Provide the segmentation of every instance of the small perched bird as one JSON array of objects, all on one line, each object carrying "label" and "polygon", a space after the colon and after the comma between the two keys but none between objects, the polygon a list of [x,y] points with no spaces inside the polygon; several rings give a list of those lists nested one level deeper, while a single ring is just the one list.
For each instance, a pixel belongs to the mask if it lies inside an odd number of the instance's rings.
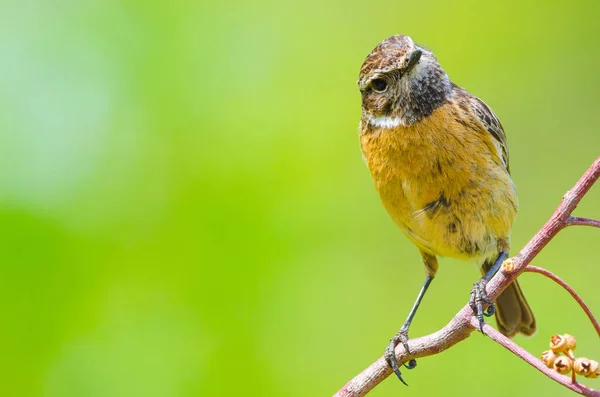
[{"label": "small perched bird", "polygon": [[[420,251],[427,275],[425,282],[403,326],[387,347],[384,357],[403,383],[394,351],[397,344],[403,343],[407,351],[409,326],[424,295],[438,269],[437,257],[450,257],[479,262],[485,276],[474,284],[469,303],[478,319],[483,333],[484,315],[490,316],[495,312],[499,330],[509,338],[520,332],[529,336],[536,331],[535,318],[517,282],[513,282],[498,298],[495,306],[487,297],[485,286],[508,256],[510,230],[517,211],[517,195],[510,173],[507,141],[501,124],[495,114],[483,101],[451,82],[447,74],[430,51],[417,45],[409,36],[395,35],[381,42],[366,58],[361,68],[358,83],[362,99],[362,116],[359,127],[361,148],[381,201],[392,219]],[[483,306],[490,305],[484,313]]]}]

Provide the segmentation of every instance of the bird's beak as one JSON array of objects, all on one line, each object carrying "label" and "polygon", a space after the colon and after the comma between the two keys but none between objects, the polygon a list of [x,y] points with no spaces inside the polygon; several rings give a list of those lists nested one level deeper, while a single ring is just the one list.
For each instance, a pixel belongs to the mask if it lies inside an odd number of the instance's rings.
[{"label": "bird's beak", "polygon": [[409,56],[408,62],[406,67],[405,68],[405,73],[409,72],[418,62],[421,57],[422,53],[423,52],[419,49],[415,49]]}]

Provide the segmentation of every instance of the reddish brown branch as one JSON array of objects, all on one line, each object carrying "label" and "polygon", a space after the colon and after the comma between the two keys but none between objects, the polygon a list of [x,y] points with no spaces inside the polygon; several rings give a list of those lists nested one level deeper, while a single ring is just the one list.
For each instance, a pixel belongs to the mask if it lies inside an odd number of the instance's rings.
[{"label": "reddish brown branch", "polygon": [[[427,336],[410,340],[410,347],[411,355],[407,354],[404,348],[396,349],[396,354],[400,362],[405,362],[413,358],[423,357],[436,354],[450,347],[468,337],[473,331],[470,326],[470,317],[472,317],[472,312],[463,308],[447,325],[440,330]],[[379,359],[349,382],[340,390],[334,395],[337,397],[353,397],[364,396],[378,384],[393,372],[390,368],[384,358]]]},{"label": "reddish brown branch", "polygon": [[585,303],[579,294],[563,280],[559,277],[550,271],[543,268],[531,265],[528,265],[524,271],[527,272],[539,273],[551,279],[568,291],[571,296],[575,299],[587,315],[599,336],[600,336],[600,326],[598,322],[587,305]]},{"label": "reddish brown branch", "polygon": [[[582,384],[572,381],[572,377],[568,376],[562,375],[552,369],[547,367],[539,358],[534,356],[530,353],[515,343],[488,324],[484,324],[484,331],[488,337],[496,342],[547,376],[555,381],[576,392],[585,396],[592,396],[596,397],[600,396],[600,391],[592,389]],[[472,326],[478,326],[478,322],[476,318],[471,319]]]},{"label": "reddish brown branch", "polygon": [[[498,272],[486,286],[488,296],[493,300],[516,278],[559,231],[571,224],[589,224],[589,222],[577,223],[572,221],[571,214],[581,199],[600,176],[600,156],[578,181],[573,188],[564,195],[562,202],[548,221],[517,255],[510,259],[510,266],[503,266],[503,270]],[[473,314],[469,306],[465,305],[457,314],[450,323],[439,331],[424,337],[412,339],[408,343],[411,354],[407,354],[401,343],[396,349],[396,355],[399,362],[406,362],[411,359],[436,354],[465,339],[477,328],[472,325]],[[381,358],[374,363],[346,384],[334,397],[355,397],[364,396],[391,373],[385,359]],[[595,391],[577,383],[571,383],[570,379],[561,375],[555,375],[542,370],[543,363],[526,352],[513,342],[506,338],[488,325],[485,332],[495,336],[493,339],[512,352],[556,381],[583,395],[600,396],[600,392]]]},{"label": "reddish brown branch", "polygon": [[584,226],[590,226],[600,228],[600,220],[570,216],[568,220],[568,226],[573,226],[577,225]]}]

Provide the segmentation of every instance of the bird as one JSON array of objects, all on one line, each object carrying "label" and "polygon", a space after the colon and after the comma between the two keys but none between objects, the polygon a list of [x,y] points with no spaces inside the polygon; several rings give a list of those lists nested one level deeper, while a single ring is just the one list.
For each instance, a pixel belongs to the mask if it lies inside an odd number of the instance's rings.
[{"label": "bird", "polygon": [[[536,330],[536,320],[517,281],[511,283],[493,303],[488,297],[484,287],[509,255],[511,230],[518,208],[517,192],[510,173],[508,144],[502,125],[490,107],[480,99],[452,82],[434,54],[428,48],[416,44],[411,37],[399,34],[385,39],[372,50],[362,64],[357,84],[361,94],[362,114],[359,125],[360,147],[381,202],[396,225],[419,250],[427,277],[403,325],[387,346],[384,357],[399,379],[405,384],[395,356],[395,347],[401,342],[409,353],[408,331],[419,306],[438,269],[438,257],[450,257],[480,264],[483,277],[475,282],[470,294],[469,304],[479,321],[480,329],[483,334],[484,316],[495,315],[499,331],[510,338],[519,333],[531,336]],[[413,368],[417,362],[412,360],[406,367]]]}]

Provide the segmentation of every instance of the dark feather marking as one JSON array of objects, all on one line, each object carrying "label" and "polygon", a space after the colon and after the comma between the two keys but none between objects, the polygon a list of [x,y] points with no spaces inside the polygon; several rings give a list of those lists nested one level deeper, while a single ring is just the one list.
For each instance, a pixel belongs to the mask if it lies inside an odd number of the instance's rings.
[{"label": "dark feather marking", "polygon": [[464,246],[461,251],[469,255],[473,255],[480,252],[480,248],[476,241],[466,240],[465,239]]},{"label": "dark feather marking", "polygon": [[455,118],[455,121],[460,124],[464,126],[464,127],[468,127],[469,125],[469,123],[468,123],[464,120],[460,118]]},{"label": "dark feather marking", "polygon": [[[469,109],[467,104],[464,101],[460,100],[459,99],[458,104],[460,109],[464,112],[468,114],[469,113]],[[457,87],[456,85],[455,87]]]},{"label": "dark feather marking", "polygon": [[443,190],[440,194],[439,198],[425,205],[423,209],[430,218],[434,217],[439,210],[443,208],[447,208],[452,204],[445,196]]}]

